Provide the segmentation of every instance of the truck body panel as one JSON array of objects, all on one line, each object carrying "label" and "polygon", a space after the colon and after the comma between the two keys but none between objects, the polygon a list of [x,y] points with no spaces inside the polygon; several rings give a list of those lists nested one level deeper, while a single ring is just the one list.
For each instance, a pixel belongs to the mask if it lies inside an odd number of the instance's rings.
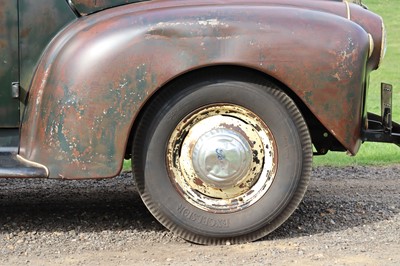
[{"label": "truck body panel", "polygon": [[[19,100],[17,99],[18,95],[13,95],[12,90],[12,82],[19,82],[18,40],[18,8],[17,1],[13,0],[5,0],[0,3],[0,128],[18,128],[20,123],[19,108]],[[7,145],[0,136],[0,146]]]},{"label": "truck body panel", "polygon": [[[283,83],[299,97],[330,132],[352,153],[356,153],[360,144],[361,121],[369,48],[368,33],[352,21],[340,16],[286,6],[280,7],[238,4],[231,6],[209,6],[207,1],[174,9],[176,1],[162,1],[162,8],[151,2],[110,9],[97,14],[81,18],[70,25],[55,38],[42,57],[31,86],[21,137],[21,155],[27,159],[46,165],[52,178],[95,178],[115,176],[120,171],[130,130],[138,113],[149,98],[159,89],[176,77],[201,68],[225,65],[239,66],[259,71]],[[314,32],[319,32],[319,39],[314,39]]]}]

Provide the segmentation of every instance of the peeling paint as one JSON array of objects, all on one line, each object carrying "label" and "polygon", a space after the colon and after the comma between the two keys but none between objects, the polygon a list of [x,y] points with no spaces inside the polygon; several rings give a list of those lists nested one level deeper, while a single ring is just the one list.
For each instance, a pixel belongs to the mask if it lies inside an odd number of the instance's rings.
[{"label": "peeling paint", "polygon": [[[207,106],[184,118],[171,135],[167,150],[167,164],[172,181],[176,184],[177,188],[190,203],[201,209],[221,213],[231,212],[248,207],[257,202],[268,189],[272,182],[276,172],[278,153],[272,134],[264,123],[253,112],[238,106],[222,103],[214,105]],[[267,158],[265,154],[271,155]]]},{"label": "peeling paint", "polygon": [[[132,124],[149,97],[174,78],[200,68],[221,65],[234,65],[257,70],[281,82],[296,94],[327,129],[336,133],[336,137],[346,149],[356,153],[359,140],[364,84],[366,76],[376,59],[373,55],[369,60],[369,38],[365,31],[354,23],[344,19],[341,12],[344,3],[325,1],[299,1],[281,0],[277,6],[276,1],[189,1],[166,0],[145,2],[110,9],[77,19],[66,27],[53,39],[44,52],[33,80],[29,80],[30,88],[28,103],[21,133],[21,152],[25,158],[44,164],[49,168],[51,178],[98,178],[115,176],[120,170]],[[352,20],[362,16],[357,10],[352,14]],[[84,4],[92,5],[90,1],[74,1]],[[376,34],[377,30],[371,29],[371,34]],[[296,8],[303,5],[311,8]],[[314,39],[317,31],[319,40]],[[363,22],[369,28],[371,23]]]}]

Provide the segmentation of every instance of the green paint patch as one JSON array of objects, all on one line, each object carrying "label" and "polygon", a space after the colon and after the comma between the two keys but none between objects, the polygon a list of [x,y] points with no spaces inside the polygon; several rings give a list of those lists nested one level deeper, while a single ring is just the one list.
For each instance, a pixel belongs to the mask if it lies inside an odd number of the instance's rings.
[{"label": "green paint patch", "polygon": [[305,94],[305,99],[308,104],[313,105],[313,101],[311,99],[312,95],[313,97],[313,92],[311,91],[307,91]]}]

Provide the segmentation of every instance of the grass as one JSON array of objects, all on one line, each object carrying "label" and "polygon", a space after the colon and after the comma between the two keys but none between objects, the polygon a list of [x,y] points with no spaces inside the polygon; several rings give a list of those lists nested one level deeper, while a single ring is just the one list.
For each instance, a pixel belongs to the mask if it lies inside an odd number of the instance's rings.
[{"label": "grass", "polygon": [[123,170],[121,171],[130,171],[132,170],[131,165],[131,160],[124,160],[123,166]]},{"label": "grass", "polygon": [[[386,82],[394,85],[393,102],[394,109],[393,111],[393,121],[400,121],[400,88],[396,87],[400,84],[400,75],[397,63],[400,58],[400,35],[398,30],[400,26],[400,20],[397,18],[400,11],[400,5],[398,5],[398,0],[363,0],[370,10],[382,16],[384,20],[387,30],[387,40],[388,46],[385,58],[380,68],[371,74],[371,79],[370,88],[368,92],[367,107],[368,111],[380,114],[380,82]],[[314,165],[332,165],[336,166],[357,165],[384,165],[400,163],[400,148],[394,144],[372,143],[364,143],[356,157],[349,156],[344,153],[329,152],[327,155],[323,156],[314,157]]]},{"label": "grass", "polygon": [[[379,70],[376,71],[371,74],[370,88],[368,92],[367,106],[368,111],[380,114],[380,82],[386,82],[394,85],[393,99],[394,113],[393,115],[394,121],[400,121],[400,88],[396,87],[400,84],[400,75],[397,64],[400,59],[400,35],[398,30],[400,27],[400,19],[397,18],[400,13],[400,6],[397,0],[363,0],[370,10],[382,16],[385,22],[387,30],[387,40],[388,46],[386,56]],[[330,152],[324,156],[318,156],[314,157],[314,165],[328,165],[337,166],[360,165],[384,165],[400,163],[400,148],[393,144],[373,143],[364,143],[356,156],[349,156],[344,153],[338,152]],[[130,161],[124,161],[124,170],[130,170]]]}]

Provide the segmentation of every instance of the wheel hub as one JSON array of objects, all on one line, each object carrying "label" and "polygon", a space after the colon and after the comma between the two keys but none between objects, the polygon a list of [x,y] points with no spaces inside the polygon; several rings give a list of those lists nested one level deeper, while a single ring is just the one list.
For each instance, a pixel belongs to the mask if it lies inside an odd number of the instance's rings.
[{"label": "wheel hub", "polygon": [[227,124],[232,126],[245,123],[230,117],[222,117],[215,121],[215,117],[205,119],[197,124],[192,131],[199,130],[204,132],[198,140],[192,138],[194,134],[190,134],[184,141],[195,144],[192,150],[192,157],[193,168],[201,180],[217,188],[226,189],[235,185],[248,174],[252,158],[251,148],[248,142],[243,135],[231,129],[227,128]]},{"label": "wheel hub", "polygon": [[253,204],[264,195],[271,185],[276,172],[277,158],[277,151],[273,137],[267,126],[257,115],[242,107],[229,104],[209,106],[196,111],[184,118],[175,129],[170,139],[167,154],[167,165],[170,171],[170,175],[179,191],[191,204],[202,209],[212,209],[216,212],[230,212],[245,208]]},{"label": "wheel hub", "polygon": [[[200,179],[216,188],[226,189],[235,185],[248,174],[252,158],[251,147],[244,137],[235,131],[225,128],[221,124],[221,128],[209,130],[206,126],[207,133],[206,131],[195,143],[192,154],[192,159],[193,167]],[[209,119],[205,119],[201,123],[207,124]],[[188,138],[185,141],[193,142]]]}]

